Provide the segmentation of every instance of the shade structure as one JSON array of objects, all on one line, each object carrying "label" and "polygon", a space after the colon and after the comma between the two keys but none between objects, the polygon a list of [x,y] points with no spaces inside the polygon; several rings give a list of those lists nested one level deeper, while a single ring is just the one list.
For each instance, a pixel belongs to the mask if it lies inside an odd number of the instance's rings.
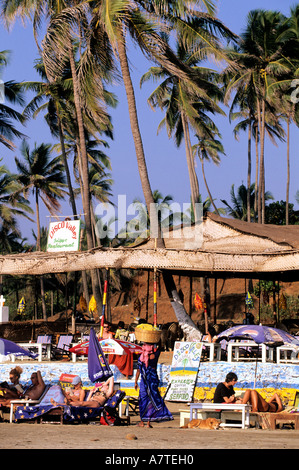
[{"label": "shade structure", "polygon": [[280,226],[249,223],[235,219],[225,218],[209,213],[200,224],[196,224],[189,227],[173,227],[168,233],[163,233],[165,248],[156,248],[154,239],[145,239],[129,247],[120,246],[115,248],[98,247],[89,251],[48,253],[42,252],[22,253],[0,256],[0,274],[19,275],[23,274],[38,275],[48,273],[61,273],[99,268],[128,269],[151,269],[168,270],[179,273],[183,271],[210,275],[237,277],[246,277],[252,279],[269,278],[294,281],[299,279],[299,226]]},{"label": "shade structure", "polygon": [[299,348],[299,337],[294,336],[283,330],[267,326],[261,325],[236,325],[224,331],[218,335],[218,339],[234,340],[239,339],[248,340],[252,340],[259,344],[263,343],[270,346],[277,346],[285,344],[293,346]]},{"label": "shade structure", "polygon": [[0,356],[6,356],[10,355],[21,356],[26,356],[30,357],[34,359],[37,358],[38,354],[33,353],[30,351],[9,340],[1,338],[0,339]]},{"label": "shade structure", "polygon": [[[104,354],[108,354],[123,355],[129,352],[137,353],[137,354],[142,352],[142,348],[137,344],[125,341],[112,339],[103,339],[98,341],[100,345]],[[89,344],[89,340],[78,344],[70,349],[70,352],[74,353],[78,355],[83,355],[88,356]]]}]

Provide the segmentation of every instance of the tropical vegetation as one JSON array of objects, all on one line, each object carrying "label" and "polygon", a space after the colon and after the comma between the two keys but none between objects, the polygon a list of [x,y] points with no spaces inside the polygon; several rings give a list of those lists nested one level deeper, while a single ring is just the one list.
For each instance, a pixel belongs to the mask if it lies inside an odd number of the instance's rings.
[{"label": "tropical vegetation", "polygon": [[[132,43],[144,55],[149,65],[139,78],[142,86],[155,82],[157,86],[150,92],[148,103],[153,110],[158,108],[163,117],[157,132],[165,127],[168,137],[173,138],[177,148],[184,142],[189,181],[190,209],[184,216],[195,222],[199,219],[197,205],[207,196],[205,201],[215,213],[259,223],[298,224],[298,216],[290,201],[290,132],[299,124],[298,103],[294,96],[294,80],[298,79],[299,25],[299,5],[291,7],[288,17],[277,11],[259,9],[248,12],[245,29],[239,37],[216,17],[217,0],[181,1],[97,0],[93,2],[61,2],[0,0],[2,27],[11,26],[16,18],[30,19],[39,57],[34,65],[42,80],[18,83],[11,81],[3,83],[3,99],[0,103],[0,148],[6,146],[15,158],[15,171],[8,170],[6,160],[0,168],[0,240],[2,253],[42,250],[42,241],[46,236],[40,223],[39,205],[42,200],[51,216],[57,215],[62,198],[70,203],[73,219],[79,218],[78,205],[83,208],[81,249],[91,250],[102,244],[115,246],[124,241],[118,236],[99,238],[101,219],[96,217],[94,203],[111,204],[113,199],[113,170],[118,164],[117,156],[110,153],[109,142],[120,137],[115,135],[110,110],[117,107],[119,98],[114,94],[116,82],[123,83],[144,202],[140,195],[132,202],[143,220],[132,219],[124,228],[127,244],[136,241],[136,222],[146,228],[140,236],[154,236],[158,247],[164,247],[162,227],[171,225],[176,216],[160,217],[161,207],[167,210],[175,198],[163,195],[163,187],[153,192],[149,174],[151,157],[146,150],[142,134],[130,59],[130,47]],[[222,142],[221,127],[215,122],[219,116],[235,123],[233,134],[237,139],[243,131],[247,133],[247,158],[238,165],[247,172],[247,184],[242,183],[235,192],[235,182],[223,181],[223,186],[231,187],[231,202],[221,197],[222,208],[213,196],[213,180],[207,177],[206,167],[211,163],[221,167],[221,158],[229,158]],[[276,145],[286,141],[287,147],[285,162],[287,171],[286,200],[274,202],[274,197],[266,188],[266,138]],[[95,318],[99,318],[102,300],[102,286],[105,273],[93,270],[74,275],[73,284],[79,287],[87,299],[94,294],[98,308]],[[32,119],[43,120],[49,127],[54,143],[36,142],[33,150],[26,136],[26,126]],[[32,219],[35,213],[37,234],[31,248],[22,235],[20,217]],[[44,318],[48,316],[45,292],[57,283],[50,274],[41,278],[40,291]],[[180,299],[170,273],[162,273],[166,288],[172,299]],[[171,302],[178,319],[185,319],[187,315],[181,302]],[[0,69],[5,69],[9,52],[3,50],[0,54]],[[255,176],[252,175],[254,146],[255,152]],[[36,198],[30,203],[29,192]],[[215,58],[217,65],[211,66]]]}]

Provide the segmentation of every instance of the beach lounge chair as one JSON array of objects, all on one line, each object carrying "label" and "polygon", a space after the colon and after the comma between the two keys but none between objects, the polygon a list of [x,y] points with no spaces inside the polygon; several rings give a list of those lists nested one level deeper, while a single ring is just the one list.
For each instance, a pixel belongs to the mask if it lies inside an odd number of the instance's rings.
[{"label": "beach lounge chair", "polygon": [[42,394],[39,399],[34,400],[30,399],[19,399],[11,400],[10,405],[10,423],[12,423],[14,418],[14,412],[17,408],[17,407],[22,405],[24,407],[33,406],[31,405],[37,406],[43,399],[47,393],[49,389],[50,388],[47,384]]},{"label": "beach lounge chair", "polygon": [[[51,349],[52,339],[52,335],[40,335],[37,337],[36,344],[41,344],[45,345],[42,349],[42,356],[44,357],[48,357],[49,360],[51,356]],[[33,351],[34,353],[36,349],[35,347],[34,349],[34,344],[36,343],[32,343],[32,344],[28,349]]]},{"label": "beach lounge chair", "polygon": [[[15,413],[15,421],[21,422],[25,422],[29,420],[41,423],[52,423],[57,422],[61,424],[66,423],[85,423],[94,422],[107,425],[113,425],[122,424],[123,421],[129,422],[128,418],[122,419],[119,417],[118,406],[126,395],[124,391],[116,390],[112,396],[107,401],[104,406],[95,408],[87,407],[79,407],[67,405],[53,405],[51,402],[51,396],[54,396],[52,392],[56,392],[55,399],[59,398],[59,386],[55,386],[48,389],[48,393],[38,405],[28,406],[19,406]],[[60,396],[60,403],[62,402],[64,397]]]},{"label": "beach lounge chair", "polygon": [[72,343],[73,339],[73,335],[60,335],[58,342],[56,347],[53,347],[51,351],[51,355],[53,359],[58,359],[58,360],[63,358],[63,356],[66,356],[70,358],[71,354],[69,351],[71,343]]}]

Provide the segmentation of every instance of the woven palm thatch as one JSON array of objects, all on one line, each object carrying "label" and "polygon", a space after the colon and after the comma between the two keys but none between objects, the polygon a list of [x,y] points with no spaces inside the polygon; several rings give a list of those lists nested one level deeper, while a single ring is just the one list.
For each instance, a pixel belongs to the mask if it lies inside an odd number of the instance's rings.
[{"label": "woven palm thatch", "polygon": [[264,273],[285,274],[299,279],[299,226],[281,226],[253,224],[209,214],[202,223],[189,227],[177,227],[168,233],[164,233],[165,249],[155,249],[154,240],[146,240],[132,247],[110,248],[96,248],[92,251],[51,253],[38,252],[4,256],[0,257],[0,274],[8,274],[12,275],[29,274],[33,275],[88,270],[95,268],[109,268],[160,269],[176,271],[188,271],[200,273],[225,273],[229,275],[251,275]]}]

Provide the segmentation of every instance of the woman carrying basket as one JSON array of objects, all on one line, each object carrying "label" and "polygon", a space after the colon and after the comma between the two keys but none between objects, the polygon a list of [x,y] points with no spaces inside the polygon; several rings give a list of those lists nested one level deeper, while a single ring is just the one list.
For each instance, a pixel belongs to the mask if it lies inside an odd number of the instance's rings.
[{"label": "woman carrying basket", "polygon": [[135,390],[137,390],[139,377],[140,377],[139,392],[139,409],[141,421],[138,425],[140,426],[144,426],[144,422],[147,422],[147,427],[152,427],[150,423],[153,421],[158,422],[170,420],[174,419],[166,406],[158,390],[159,380],[157,373],[157,365],[160,353],[159,348],[154,344],[148,343],[144,343],[142,347],[143,350],[138,360],[138,366],[139,368],[136,373],[135,384]]}]

